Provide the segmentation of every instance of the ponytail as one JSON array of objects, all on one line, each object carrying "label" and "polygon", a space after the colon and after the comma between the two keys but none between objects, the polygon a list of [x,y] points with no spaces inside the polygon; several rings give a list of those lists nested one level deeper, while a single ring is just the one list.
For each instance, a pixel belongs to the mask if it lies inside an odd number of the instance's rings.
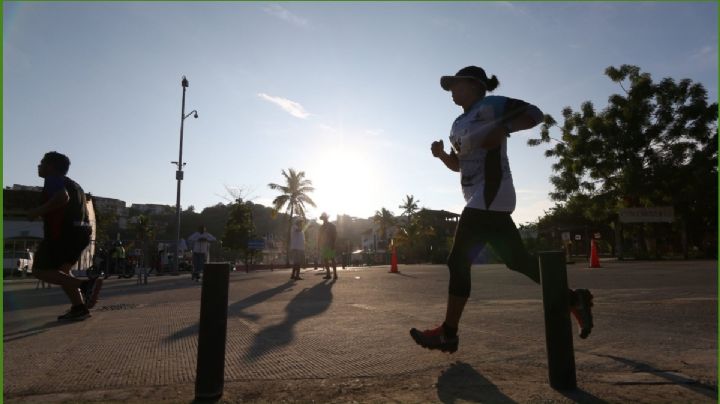
[{"label": "ponytail", "polygon": [[492,92],[494,90],[499,86],[499,82],[496,76],[492,74],[492,77],[486,80],[485,83],[486,88],[488,92]]}]

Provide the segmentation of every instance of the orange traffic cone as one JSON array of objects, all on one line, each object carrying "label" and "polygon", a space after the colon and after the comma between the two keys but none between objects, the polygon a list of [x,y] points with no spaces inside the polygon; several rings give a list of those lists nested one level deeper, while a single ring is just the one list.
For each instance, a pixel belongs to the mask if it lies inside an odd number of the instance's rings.
[{"label": "orange traffic cone", "polygon": [[597,244],[595,239],[591,239],[591,247],[590,264],[590,268],[600,268],[599,258],[597,248]]},{"label": "orange traffic cone", "polygon": [[393,244],[391,251],[392,251],[391,260],[391,268],[390,273],[398,273],[398,267],[396,250],[394,245]]}]

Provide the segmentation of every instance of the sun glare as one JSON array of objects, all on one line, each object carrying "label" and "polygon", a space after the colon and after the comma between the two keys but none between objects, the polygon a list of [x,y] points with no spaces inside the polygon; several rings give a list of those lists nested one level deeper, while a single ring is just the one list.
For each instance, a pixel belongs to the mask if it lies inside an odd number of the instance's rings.
[{"label": "sun glare", "polygon": [[333,221],[339,213],[362,217],[371,215],[378,207],[373,206],[375,202],[373,198],[377,180],[372,159],[358,151],[354,151],[346,149],[332,149],[321,154],[322,157],[316,158],[312,165],[312,169],[308,171],[308,178],[312,180],[315,191],[310,195],[317,204],[317,209],[309,211],[310,216],[319,216],[321,212],[327,212]]}]

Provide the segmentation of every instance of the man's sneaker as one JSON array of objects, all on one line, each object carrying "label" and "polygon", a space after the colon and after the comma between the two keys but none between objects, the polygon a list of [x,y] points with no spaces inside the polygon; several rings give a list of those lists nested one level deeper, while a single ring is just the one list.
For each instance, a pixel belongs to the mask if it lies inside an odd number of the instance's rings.
[{"label": "man's sneaker", "polygon": [[458,336],[449,338],[444,335],[443,325],[441,325],[435,329],[422,331],[412,328],[410,331],[410,335],[417,344],[425,348],[432,350],[439,350],[443,352],[453,353],[458,350],[459,338]]},{"label": "man's sneaker", "polygon": [[591,309],[593,305],[593,296],[588,289],[576,289],[574,292],[574,300],[571,305],[571,312],[578,322],[579,332],[580,338],[584,339],[589,336],[593,327],[593,319]]},{"label": "man's sneaker", "polygon": [[90,317],[90,312],[85,306],[81,305],[76,307],[74,306],[64,314],[57,317],[58,321],[81,321],[89,317]]},{"label": "man's sneaker", "polygon": [[90,309],[94,307],[98,300],[99,294],[102,287],[103,279],[101,278],[97,278],[95,279],[90,279],[86,281],[82,284],[80,289],[87,309]]}]

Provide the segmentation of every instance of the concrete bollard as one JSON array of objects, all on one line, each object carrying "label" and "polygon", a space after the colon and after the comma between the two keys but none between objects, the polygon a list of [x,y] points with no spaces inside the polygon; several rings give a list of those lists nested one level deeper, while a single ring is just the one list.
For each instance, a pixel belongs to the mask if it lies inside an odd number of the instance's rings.
[{"label": "concrete bollard", "polygon": [[227,321],[228,297],[230,263],[224,263],[207,263],[204,268],[202,281],[201,300],[198,341],[197,367],[195,389],[195,400],[217,400],[223,395]]},{"label": "concrete bollard", "polygon": [[576,373],[572,329],[570,318],[567,273],[564,254],[562,251],[548,251],[539,253],[539,262],[543,301],[549,378],[551,387],[560,390],[570,390],[576,388]]}]

